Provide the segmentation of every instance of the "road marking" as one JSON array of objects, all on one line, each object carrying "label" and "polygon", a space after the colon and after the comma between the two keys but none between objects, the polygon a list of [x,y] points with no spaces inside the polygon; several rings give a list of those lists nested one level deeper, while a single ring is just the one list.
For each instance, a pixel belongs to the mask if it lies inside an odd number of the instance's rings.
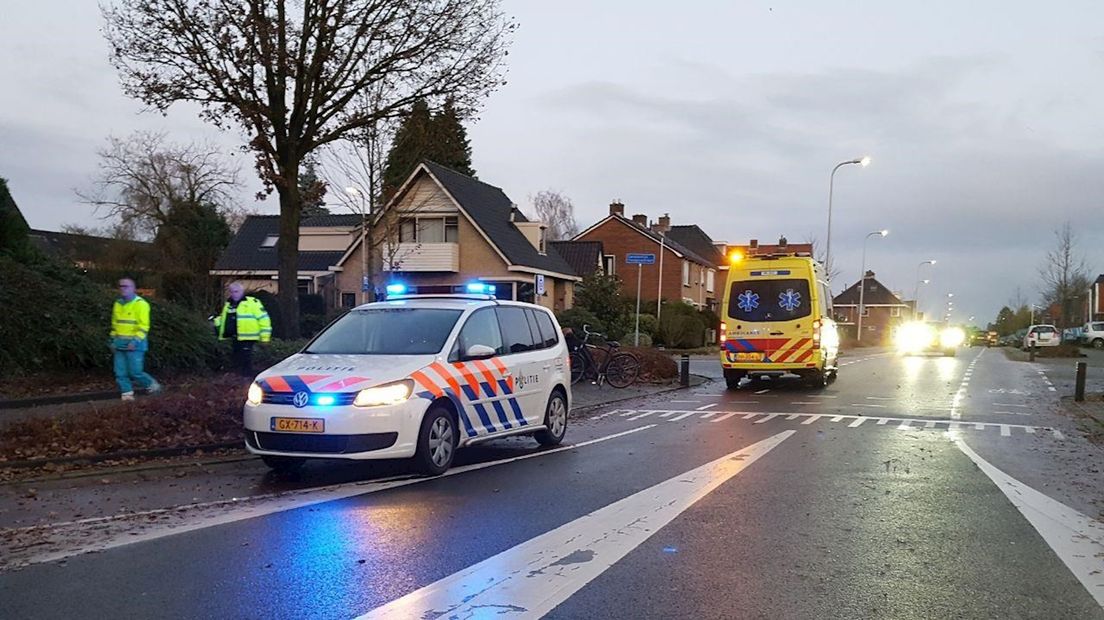
[{"label": "road marking", "polygon": [[703,401],[698,400],[672,400],[668,402],[675,403],[699,403]]},{"label": "road marking", "polygon": [[753,392],[758,395],[760,394],[764,394],[770,391],[769,387],[768,389],[764,389],[756,392]]},{"label": "road marking", "polygon": [[812,395],[809,397],[813,398],[828,399],[835,399],[840,397],[837,395]]},{"label": "road marking", "polygon": [[629,418],[628,421],[633,421],[641,419],[652,415],[658,412],[656,411],[645,411],[639,415]]},{"label": "road marking", "polygon": [[604,572],[701,499],[738,474],[796,432],[791,430],[780,433],[624,498],[415,591],[361,616],[363,620],[390,618],[486,617],[513,612],[510,617],[538,618],[546,614]]},{"label": "road marking", "polygon": [[877,425],[884,425],[888,423],[889,419],[887,418],[881,417],[883,418],[878,418]]},{"label": "road marking", "polygon": [[779,416],[781,414],[770,414],[765,417],[753,423],[758,424],[759,424],[767,422]]},{"label": "road marking", "polygon": [[666,418],[678,413],[677,411],[666,411],[668,412],[661,413],[659,417]]},{"label": "road marking", "polygon": [[708,404],[697,408],[699,411],[708,409],[714,407],[718,406],[714,403],[715,404]]},{"label": "road marking", "polygon": [[911,428],[910,424],[911,420],[903,420],[898,427],[898,430],[910,430]]},{"label": "road marking", "polygon": [[720,422],[736,415],[735,411],[730,413],[727,413],[716,418],[710,421],[715,423]]},{"label": "road marking", "polygon": [[1035,428],[1033,427],[1028,427],[1024,430],[1029,434],[1035,434]]},{"label": "road marking", "polygon": [[821,403],[814,401],[798,401],[796,402],[792,402],[788,404],[797,405],[817,405]]},{"label": "road marking", "polygon": [[681,420],[693,415],[695,415],[695,412],[688,412],[678,416],[670,418],[669,421],[672,422]]},{"label": "road marking", "polygon": [[786,420],[791,420],[796,419],[801,416],[798,414],[790,414],[785,417]]},{"label": "road marking", "polygon": [[1011,434],[1009,426],[1005,424],[1000,424],[1000,434],[1003,436],[1010,436]]},{"label": "road marking", "polygon": [[925,421],[924,428],[934,428],[936,423],[932,420]]},{"label": "road marking", "polygon": [[707,419],[712,417],[716,415],[718,413],[716,412],[707,412],[700,417],[703,419]]},{"label": "road marking", "polygon": [[1064,440],[1065,438],[1063,433],[1057,429],[1051,429],[1054,437],[1060,440]]},{"label": "road marking", "polygon": [[847,426],[851,428],[857,427],[866,421],[868,418],[863,417],[859,417],[850,424]]},{"label": "road marking", "polygon": [[758,404],[761,402],[759,401],[751,401],[735,400],[737,401],[732,401],[732,404],[737,404],[741,405],[746,404]]},{"label": "road marking", "polygon": [[1056,388],[1052,386],[1047,388],[1049,389],[1048,390],[1052,392],[1055,392],[1056,390]]},{"label": "road marking", "polygon": [[1104,555],[1104,525],[1026,485],[995,467],[977,454],[959,437],[951,437],[955,444],[998,488],[1042,537],[1100,606],[1104,608],[1104,573],[1101,569],[1101,559]]},{"label": "road marking", "polygon": [[891,401],[896,399],[893,397],[883,397],[867,396],[866,399],[869,400],[874,400]]},{"label": "road marking", "polygon": [[838,415],[833,417],[832,417],[830,421],[833,422],[838,422],[843,420],[843,416]]},{"label": "road marking", "polygon": [[887,408],[887,405],[867,404],[854,403],[850,406],[869,408]]},{"label": "road marking", "polygon": [[[62,527],[100,524],[115,521],[132,520],[155,515],[178,514],[188,510],[219,508],[225,509],[214,515],[197,515],[192,521],[155,524],[150,522],[146,530],[136,535],[129,531],[120,532],[102,541],[86,543],[78,547],[49,552],[29,558],[24,564],[29,565],[59,560],[95,551],[101,551],[230,523],[266,515],[425,482],[589,446],[654,428],[655,423],[577,443],[496,460],[455,467],[436,477],[407,477],[370,481],[362,481],[291,491],[283,491],[253,496],[195,503],[165,508],[10,529],[0,531],[5,532],[40,530],[55,530]],[[265,503],[256,503],[263,500],[273,500]]]},{"label": "road marking", "polygon": [[994,403],[994,406],[1007,407],[1028,408],[1031,406],[1019,404],[1010,404]]},{"label": "road marking", "polygon": [[807,419],[802,422],[801,424],[806,425],[812,424],[818,420],[823,416],[820,415],[813,415]]}]

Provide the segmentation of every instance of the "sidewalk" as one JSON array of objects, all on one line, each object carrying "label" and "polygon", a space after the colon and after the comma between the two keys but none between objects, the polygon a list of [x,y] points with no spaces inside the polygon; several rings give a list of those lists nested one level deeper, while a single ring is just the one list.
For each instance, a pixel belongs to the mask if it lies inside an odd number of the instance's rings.
[{"label": "sidewalk", "polygon": [[[599,387],[589,383],[580,382],[572,387],[573,411],[589,408],[635,398],[681,389],[677,379],[668,384],[638,384],[620,389],[606,385]],[[710,380],[695,374],[691,374],[690,379],[691,388],[700,385]]]}]

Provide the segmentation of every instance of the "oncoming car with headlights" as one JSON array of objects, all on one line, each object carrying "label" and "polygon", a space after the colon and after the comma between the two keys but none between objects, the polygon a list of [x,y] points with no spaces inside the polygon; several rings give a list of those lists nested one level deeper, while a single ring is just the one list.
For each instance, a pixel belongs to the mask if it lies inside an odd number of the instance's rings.
[{"label": "oncoming car with headlights", "polygon": [[275,469],[296,469],[308,458],[367,459],[413,458],[420,471],[434,476],[448,469],[458,448],[510,435],[531,435],[542,445],[558,445],[565,435],[571,396],[568,351],[553,313],[537,305],[497,300],[487,295],[438,295],[434,296],[403,296],[357,307],[327,327],[300,352],[260,374],[250,387],[243,414],[247,448]]},{"label": "oncoming car with headlights", "polygon": [[955,356],[957,348],[964,343],[966,336],[964,331],[960,328],[929,321],[909,321],[899,326],[894,335],[894,344],[898,352],[907,355],[914,355],[932,352],[941,353],[946,356]]}]

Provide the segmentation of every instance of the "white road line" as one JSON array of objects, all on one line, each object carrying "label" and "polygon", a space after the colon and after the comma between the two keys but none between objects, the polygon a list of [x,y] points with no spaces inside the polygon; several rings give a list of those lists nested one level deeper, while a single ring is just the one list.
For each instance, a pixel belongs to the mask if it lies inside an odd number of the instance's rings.
[{"label": "white road line", "polygon": [[843,416],[841,416],[837,415],[837,416],[832,417],[830,421],[833,422],[838,422],[843,420]]},{"label": "white road line", "polygon": [[364,619],[454,617],[481,618],[512,611],[511,618],[540,618],[596,578],[701,499],[744,470],[795,432],[790,429],[615,502],[375,609],[360,617]]},{"label": "white road line", "polygon": [[698,411],[700,411],[712,408],[718,406],[714,403],[715,404],[708,404],[697,408]]},{"label": "white road line", "polygon": [[743,414],[743,419],[747,420],[755,417],[761,414],[757,413],[745,413],[747,414]]},{"label": "white road line", "polygon": [[887,408],[887,405],[867,404],[852,403],[851,406],[869,408]]},{"label": "white road line", "polygon": [[1025,427],[1025,432],[1029,434],[1035,434],[1036,430],[1034,427]]},{"label": "white road line", "polygon": [[847,426],[851,428],[857,427],[863,423],[868,419],[864,417],[860,417],[855,419],[852,423]]},{"label": "white road line", "polygon": [[770,391],[769,387],[768,389],[764,389],[753,393],[757,394],[764,394]]},{"label": "white road line", "polygon": [[889,419],[884,417],[882,418],[878,418],[877,425],[884,425],[888,423]]},{"label": "white road line", "polygon": [[798,414],[790,414],[785,417],[786,420],[791,420],[796,419],[801,416]]},{"label": "white road line", "polygon": [[675,403],[699,403],[703,401],[698,400],[672,400],[668,402]]},{"label": "white road line", "polygon": [[994,406],[1007,407],[1028,408],[1031,406],[1019,404],[1010,404],[994,403]]},{"label": "white road line", "polygon": [[930,420],[925,422],[924,427],[925,428],[934,428],[936,423],[935,422],[935,421]]},{"label": "white road line", "polygon": [[1031,524],[1100,606],[1104,607],[1104,573],[1101,569],[1100,557],[1104,557],[1104,525],[1026,485],[987,462],[969,447],[959,436],[952,440],[966,456],[971,459]]},{"label": "white road line", "polygon": [[986,426],[984,423],[975,423],[975,430],[984,430]]},{"label": "white road line", "polygon": [[807,425],[811,424],[819,420],[822,416],[820,415],[815,415],[808,417],[809,418],[805,420],[800,424]]},{"label": "white road line", "polygon": [[896,399],[893,397],[884,397],[866,396],[868,397],[864,397],[868,400],[874,400],[891,401]]},{"label": "white road line", "polygon": [[716,418],[711,420],[713,423],[720,422],[736,415],[736,412],[727,413]]},{"label": "white road line", "polygon": [[693,415],[695,415],[695,412],[688,412],[678,416],[670,418],[668,421],[672,422],[681,420]]},{"label": "white road line", "polygon": [[1003,436],[1010,436],[1011,434],[1009,426],[1005,424],[1001,424],[999,425],[1000,429],[1000,434]]},{"label": "white road line", "polygon": [[1052,392],[1056,391],[1056,388],[1052,386],[1047,388],[1049,389],[1048,390]]},{"label": "white road line", "polygon": [[628,421],[633,421],[641,419],[652,415],[658,412],[656,411],[646,411],[636,416],[629,418]]},{"label": "white road line", "polygon": [[781,414],[770,414],[765,417],[753,423],[757,424],[761,424],[769,421],[775,418]]},{"label": "white road line", "polygon": [[911,420],[903,420],[898,427],[898,430],[910,430],[911,428],[910,424]]},{"label": "white road line", "polygon": [[1065,439],[1064,435],[1060,430],[1056,429],[1051,429],[1054,438],[1056,439],[1063,440]]},{"label": "white road line", "polygon": [[749,404],[758,404],[761,402],[759,401],[747,401],[739,400],[737,401],[732,401],[732,404],[740,405]]},{"label": "white road line", "polygon": [[809,397],[813,398],[828,399],[835,399],[840,397],[837,395],[812,395]]},{"label": "white road line", "polygon": [[821,403],[814,401],[811,401],[813,402],[808,401],[798,401],[796,402],[792,402],[788,404],[797,405],[817,405]]},{"label": "white road line", "polygon": [[659,417],[664,418],[666,418],[676,414],[679,411],[666,411],[668,412],[661,413]]},{"label": "white road line", "polygon": [[151,510],[10,529],[1,532],[57,529],[64,526],[86,525],[158,515],[177,514],[184,511],[211,508],[225,509],[214,515],[201,515],[188,522],[149,523],[145,531],[135,535],[130,532],[121,532],[108,539],[78,547],[49,552],[28,559],[27,564],[50,562],[94,551],[102,551],[127,545],[271,514],[420,483],[524,460],[576,449],[622,437],[657,427],[650,424],[577,443],[502,459],[451,468],[439,477],[406,477],[397,479],[351,482],[316,488],[268,493],[261,495],[198,503]]},{"label": "white road line", "polygon": [[718,413],[716,412],[707,412],[701,416],[701,419],[707,419],[712,417],[716,415]]}]

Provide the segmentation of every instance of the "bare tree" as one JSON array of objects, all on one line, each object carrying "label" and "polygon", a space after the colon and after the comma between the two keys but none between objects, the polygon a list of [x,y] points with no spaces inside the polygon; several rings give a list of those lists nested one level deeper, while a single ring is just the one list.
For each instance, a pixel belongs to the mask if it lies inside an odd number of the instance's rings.
[{"label": "bare tree", "polygon": [[[817,236],[811,234],[806,236],[805,242],[812,246],[814,253],[814,259],[823,264],[825,263],[826,251],[821,247]],[[830,259],[825,266],[825,273],[827,274],[829,282],[833,281],[842,273],[840,269],[836,268],[834,260]]]},{"label": "bare tree", "polygon": [[[202,118],[221,128],[237,125],[246,135],[265,189],[278,192],[281,213],[278,245],[280,305],[285,335],[298,336],[297,276],[299,223],[302,201],[296,184],[302,160],[322,146],[351,137],[378,120],[397,117],[417,99],[443,99],[446,95],[471,108],[502,83],[503,59],[515,23],[501,14],[498,0],[240,0],[120,0],[115,8],[105,8],[106,35],[126,93],[163,111],[178,101],[199,102]],[[371,106],[357,105],[358,96],[370,90],[385,94]]]},{"label": "bare tree", "polygon": [[561,193],[553,190],[543,190],[530,197],[537,219],[547,226],[547,239],[552,240],[572,239],[580,231],[574,215],[574,206],[570,199]]},{"label": "bare tree", "polygon": [[1071,223],[1068,221],[1054,231],[1054,245],[1038,269],[1042,283],[1041,293],[1047,305],[1055,304],[1059,306],[1059,327],[1069,327],[1080,322],[1077,313],[1078,302],[1084,299],[1090,284],[1087,266],[1077,250],[1077,239]]},{"label": "bare tree", "polygon": [[109,137],[109,144],[99,151],[100,163],[91,191],[77,191],[78,196],[104,213],[104,218],[118,221],[110,229],[115,233],[130,232],[132,236],[151,237],[168,220],[172,206],[178,204],[207,204],[224,213],[233,212],[238,169],[228,164],[217,147],[202,143],[178,144],[169,142],[163,133],[137,132],[126,138]]}]

